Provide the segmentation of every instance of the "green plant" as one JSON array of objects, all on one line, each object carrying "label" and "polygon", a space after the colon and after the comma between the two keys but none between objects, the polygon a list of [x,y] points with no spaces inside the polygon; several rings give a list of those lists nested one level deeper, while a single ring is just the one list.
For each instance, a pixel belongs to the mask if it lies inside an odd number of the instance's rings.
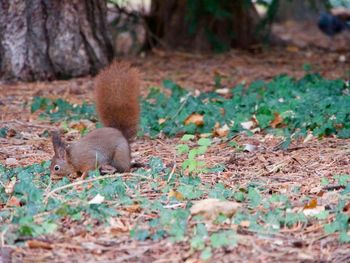
[{"label": "green plant", "polygon": [[92,120],[96,122],[97,119],[94,106],[85,102],[81,105],[72,104],[60,98],[58,99],[51,99],[43,97],[36,96],[33,100],[31,106],[31,113],[41,110],[42,111],[40,115],[41,118],[49,118],[52,122],[77,120],[84,119],[88,119]]},{"label": "green plant", "polygon": [[[181,144],[177,146],[178,153],[181,154],[186,154],[187,158],[186,159],[182,164],[182,169],[187,170],[189,174],[194,174],[203,173],[207,171],[206,167],[206,163],[203,161],[198,160],[198,157],[206,153],[206,152],[208,148],[211,144],[211,140],[208,138],[202,138],[198,140],[198,147],[194,147],[190,148],[187,144]],[[184,135],[181,140],[182,141],[187,142],[194,138],[194,136],[192,135]]]},{"label": "green plant", "polygon": [[[350,96],[348,83],[341,80],[327,80],[316,74],[307,74],[304,78],[297,80],[285,75],[279,76],[269,82],[259,81],[254,82],[247,88],[241,85],[232,88],[232,98],[224,98],[215,92],[205,93],[195,96],[170,80],[164,81],[164,86],[172,92],[168,97],[158,89],[153,88],[146,98],[141,101],[142,108],[140,134],[147,134],[154,138],[161,132],[168,136],[174,136],[180,133],[194,134],[199,133],[212,133],[217,125],[229,127],[229,137],[243,131],[251,133],[243,124],[253,119],[262,132],[285,136],[286,140],[281,147],[285,148],[289,145],[291,137],[296,138],[305,136],[310,132],[319,137],[328,136],[333,134],[341,138],[350,138],[350,115],[347,110],[350,106]],[[65,121],[82,119],[89,119],[96,122],[96,115],[93,106],[85,103],[81,105],[73,105],[60,99],[52,100],[36,96],[32,104],[32,111],[42,110],[40,117],[48,118],[52,121]],[[186,119],[194,113],[202,115],[203,121],[200,126],[193,123],[186,123]]]}]

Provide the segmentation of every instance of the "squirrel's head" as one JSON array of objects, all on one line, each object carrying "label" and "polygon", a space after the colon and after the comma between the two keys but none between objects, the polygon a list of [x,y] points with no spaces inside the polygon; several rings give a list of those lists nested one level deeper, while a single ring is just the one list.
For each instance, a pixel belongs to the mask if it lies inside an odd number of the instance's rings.
[{"label": "squirrel's head", "polygon": [[50,172],[51,170],[51,176],[54,178],[60,178],[66,176],[67,176],[73,172],[72,168],[67,161],[67,147],[65,143],[61,138],[59,132],[55,131],[56,132],[52,132],[52,142],[54,150],[54,155],[51,161]]}]

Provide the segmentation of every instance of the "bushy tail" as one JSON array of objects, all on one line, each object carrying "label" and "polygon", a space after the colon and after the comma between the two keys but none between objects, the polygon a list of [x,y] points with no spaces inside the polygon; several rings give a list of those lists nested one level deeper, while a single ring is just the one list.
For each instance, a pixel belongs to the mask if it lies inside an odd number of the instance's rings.
[{"label": "bushy tail", "polygon": [[139,71],[136,69],[131,67],[129,63],[125,62],[118,62],[114,61],[111,65],[101,71],[95,78],[95,89],[96,109],[99,117],[104,126],[119,129],[128,140],[129,140],[136,135],[138,127],[140,110],[138,101],[140,90],[140,84],[141,84]]}]

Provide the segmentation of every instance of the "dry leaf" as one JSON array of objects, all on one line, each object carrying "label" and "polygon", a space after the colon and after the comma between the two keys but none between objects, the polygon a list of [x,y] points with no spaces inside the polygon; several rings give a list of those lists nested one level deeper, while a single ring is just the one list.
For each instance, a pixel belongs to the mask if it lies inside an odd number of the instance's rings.
[{"label": "dry leaf", "polygon": [[82,120],[70,122],[69,127],[70,128],[76,130],[80,132],[82,132],[86,129],[93,130],[95,128],[95,124],[91,121],[89,120],[84,119],[86,120]]},{"label": "dry leaf", "polygon": [[11,130],[10,128],[7,132],[7,136],[9,137],[13,137],[17,135],[17,134],[16,130],[15,130],[11,128]]},{"label": "dry leaf", "polygon": [[297,258],[301,261],[304,262],[308,262],[312,261],[311,262],[315,261],[315,257],[309,252],[309,255],[308,253],[303,251],[299,251],[298,254]]},{"label": "dry leaf", "polygon": [[250,221],[246,220],[242,220],[244,221],[241,221],[239,225],[245,228],[248,228],[250,225]]},{"label": "dry leaf", "polygon": [[97,195],[87,203],[92,204],[100,204],[104,201],[105,197],[99,194],[97,194]]},{"label": "dry leaf", "polygon": [[241,126],[245,129],[247,129],[253,132],[257,131],[261,131],[260,130],[258,127],[259,123],[256,117],[254,116],[256,115],[253,115],[250,121],[244,122],[241,123]]},{"label": "dry leaf", "polygon": [[201,95],[201,91],[197,89],[194,91],[194,96],[197,97]]},{"label": "dry leaf", "polygon": [[239,207],[242,207],[239,203],[231,201],[225,201],[213,198],[208,198],[210,199],[206,199],[194,202],[194,204],[191,208],[190,211],[192,215],[201,215],[208,219],[215,219],[218,215],[222,214],[228,217],[232,217],[236,212]]},{"label": "dry leaf", "polygon": [[8,200],[6,205],[10,207],[19,207],[21,206],[20,203],[19,199],[14,196],[10,196],[12,197]]},{"label": "dry leaf", "polygon": [[309,191],[310,193],[315,194],[319,193],[323,188],[322,186],[318,186],[311,188]]},{"label": "dry leaf", "polygon": [[254,128],[256,125],[254,121],[249,121],[245,122],[242,122],[241,125],[244,129],[250,130]]},{"label": "dry leaf", "polygon": [[174,190],[170,190],[168,194],[168,197],[173,197],[180,201],[184,200],[184,198],[182,194],[182,193],[179,192]]},{"label": "dry leaf", "polygon": [[191,123],[193,123],[197,126],[202,126],[204,123],[204,116],[196,113],[191,114],[187,119],[186,117],[186,120],[184,122],[185,125],[187,125]]},{"label": "dry leaf", "polygon": [[305,216],[314,216],[319,214],[324,211],[325,211],[325,207],[323,206],[316,206],[313,208],[304,209],[303,212]]},{"label": "dry leaf", "polygon": [[214,136],[225,137],[228,135],[230,129],[227,124],[225,124],[221,127],[217,125],[215,125],[214,132]]},{"label": "dry leaf", "polygon": [[160,118],[158,121],[158,123],[159,125],[165,122],[167,120],[164,118]]},{"label": "dry leaf", "polygon": [[43,241],[35,240],[30,240],[26,242],[27,246],[30,248],[37,248],[48,249],[52,249],[52,245],[49,243]]},{"label": "dry leaf", "polygon": [[84,123],[80,122],[76,122],[78,123],[75,123],[69,126],[72,128],[79,131],[79,132],[83,132],[87,127]]},{"label": "dry leaf", "polygon": [[283,122],[283,119],[279,113],[274,113],[274,119],[270,122],[270,126],[273,128],[275,128]]},{"label": "dry leaf", "polygon": [[348,202],[343,208],[343,212],[348,213],[350,212],[350,202]]},{"label": "dry leaf", "polygon": [[313,134],[311,133],[309,133],[305,138],[303,141],[303,143],[305,143],[309,141],[313,138]]},{"label": "dry leaf", "polygon": [[294,52],[292,53],[299,52],[299,48],[298,47],[289,45],[290,46],[287,46],[286,50],[289,52]]},{"label": "dry leaf", "polygon": [[314,198],[310,200],[308,204],[304,206],[304,209],[311,209],[316,208],[317,204],[317,200],[318,199]]},{"label": "dry leaf", "polygon": [[212,133],[202,133],[198,135],[200,136],[198,137],[203,138],[208,138],[212,136]]},{"label": "dry leaf", "polygon": [[130,227],[125,224],[120,218],[110,218],[109,220],[109,224],[110,226],[111,227],[107,228],[107,232],[115,236],[117,236],[125,233],[130,231]]},{"label": "dry leaf", "polygon": [[12,177],[10,181],[6,184],[5,189],[5,193],[9,195],[11,195],[13,193],[16,182],[16,177]]},{"label": "dry leaf", "polygon": [[222,88],[220,89],[216,89],[215,92],[221,95],[225,95],[230,93],[230,89],[226,88]]},{"label": "dry leaf", "polygon": [[136,203],[129,206],[127,206],[126,205],[125,210],[131,213],[137,213],[141,211],[141,208],[139,204]]}]

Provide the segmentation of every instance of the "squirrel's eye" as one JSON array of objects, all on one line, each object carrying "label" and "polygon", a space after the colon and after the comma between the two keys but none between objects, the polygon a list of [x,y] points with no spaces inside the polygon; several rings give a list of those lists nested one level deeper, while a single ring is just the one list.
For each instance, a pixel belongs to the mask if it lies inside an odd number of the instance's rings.
[{"label": "squirrel's eye", "polygon": [[60,170],[60,166],[59,165],[55,165],[54,168],[55,171],[59,171]]}]

